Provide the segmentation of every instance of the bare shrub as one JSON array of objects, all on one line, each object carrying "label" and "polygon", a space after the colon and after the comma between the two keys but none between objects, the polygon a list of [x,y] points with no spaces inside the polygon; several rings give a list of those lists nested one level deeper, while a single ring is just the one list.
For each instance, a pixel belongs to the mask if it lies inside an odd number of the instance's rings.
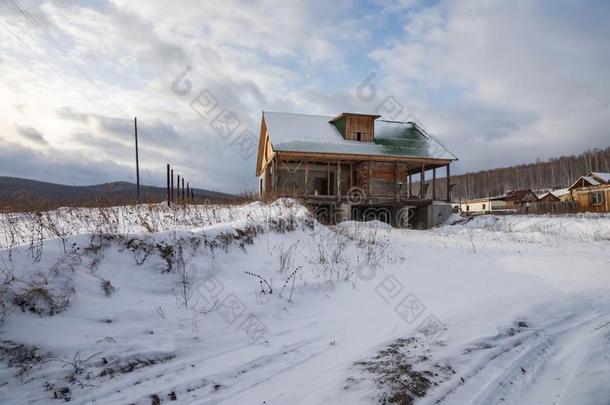
[{"label": "bare shrub", "polygon": [[7,361],[8,366],[16,368],[17,370],[16,377],[21,378],[27,375],[34,366],[47,362],[51,360],[51,356],[48,354],[40,351],[37,347],[24,344],[17,343],[10,341],[4,341],[0,343],[0,358]]},{"label": "bare shrub", "polygon": [[167,265],[166,272],[171,272],[173,268],[174,256],[174,249],[173,245],[169,245],[163,242],[159,242],[156,246],[162,259],[164,259]]},{"label": "bare shrub", "polygon": [[282,243],[277,247],[279,262],[279,270],[280,274],[284,273],[287,269],[292,267],[294,262],[294,255],[299,245],[299,240],[290,245],[286,248]]},{"label": "bare shrub", "polygon": [[102,281],[101,279],[100,285],[103,291],[107,297],[110,297],[115,291],[115,287],[111,284],[110,280],[107,280],[103,279]]},{"label": "bare shrub", "polygon": [[130,238],[126,243],[126,247],[131,253],[137,265],[143,264],[153,249],[152,245],[149,241],[136,238]]},{"label": "bare shrub", "polygon": [[184,260],[182,244],[178,242],[176,252],[177,252],[175,260],[176,269],[180,277],[180,279],[176,286],[172,290],[175,296],[177,304],[180,306],[184,306],[185,310],[189,308],[189,304],[194,295],[193,288],[193,276],[192,272],[188,271]]},{"label": "bare shrub", "polygon": [[63,367],[70,367],[70,374],[66,378],[67,381],[73,384],[82,384],[82,379],[90,379],[90,374],[83,376],[88,366],[88,362],[92,360],[95,357],[103,352],[98,352],[93,354],[86,358],[82,359],[78,351],[73,355],[72,359],[58,359],[59,362],[63,363]]}]

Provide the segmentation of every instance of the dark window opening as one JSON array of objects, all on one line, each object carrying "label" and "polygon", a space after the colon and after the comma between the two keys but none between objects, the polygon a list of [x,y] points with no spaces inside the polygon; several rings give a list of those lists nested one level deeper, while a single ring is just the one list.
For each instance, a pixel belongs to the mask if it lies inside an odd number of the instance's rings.
[{"label": "dark window opening", "polygon": [[356,135],[357,141],[361,141],[362,139],[362,134],[361,132],[357,132]]}]

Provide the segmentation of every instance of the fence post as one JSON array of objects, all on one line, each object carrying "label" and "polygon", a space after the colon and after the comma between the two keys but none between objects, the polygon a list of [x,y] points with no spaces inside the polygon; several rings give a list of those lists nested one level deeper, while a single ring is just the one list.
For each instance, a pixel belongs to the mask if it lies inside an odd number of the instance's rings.
[{"label": "fence post", "polygon": [[171,207],[171,200],[170,181],[170,164],[168,163],[166,167],[167,169],[167,203],[168,207]]}]

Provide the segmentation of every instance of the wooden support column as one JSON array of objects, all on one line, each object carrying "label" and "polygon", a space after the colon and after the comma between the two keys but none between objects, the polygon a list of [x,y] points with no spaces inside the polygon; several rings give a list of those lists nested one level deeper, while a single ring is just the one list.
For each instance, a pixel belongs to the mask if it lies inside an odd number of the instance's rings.
[{"label": "wooden support column", "polygon": [[425,175],[425,164],[422,164],[420,174],[420,190],[419,195],[420,193],[420,199],[424,199],[425,197],[424,193]]},{"label": "wooden support column", "polygon": [[332,195],[331,192],[332,183],[330,181],[330,162],[327,162],[327,195]]},{"label": "wooden support column", "polygon": [[395,162],[395,193],[396,201],[398,202],[400,201],[399,190],[399,184],[400,172],[399,163],[397,162]]},{"label": "wooden support column", "polygon": [[277,155],[273,157],[272,164],[272,192],[279,196],[279,190],[277,190],[277,181],[278,177],[277,168]]},{"label": "wooden support column", "polygon": [[305,186],[304,195],[306,200],[308,199],[309,181],[309,163],[305,161],[304,166]]},{"label": "wooden support column", "polygon": [[408,174],[408,198],[412,198],[412,174]]},{"label": "wooden support column", "polygon": [[372,195],[372,167],[371,162],[367,162],[367,167],[368,173],[367,173],[368,193],[368,197],[370,198]]},{"label": "wooden support column", "polygon": [[447,164],[446,169],[446,196],[447,202],[451,203],[451,183],[450,168],[450,164]]},{"label": "wooden support column", "polygon": [[341,163],[339,160],[337,163],[337,170],[335,175],[336,177],[336,195],[339,202],[341,201]]},{"label": "wooden support column", "polygon": [[432,200],[436,200],[436,168],[433,168],[432,187]]}]

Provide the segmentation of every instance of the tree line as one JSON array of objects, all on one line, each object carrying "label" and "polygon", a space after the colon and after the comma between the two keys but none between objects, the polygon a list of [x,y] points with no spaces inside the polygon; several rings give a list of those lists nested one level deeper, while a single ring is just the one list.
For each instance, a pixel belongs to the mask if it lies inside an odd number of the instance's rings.
[{"label": "tree line", "polygon": [[[577,178],[591,171],[610,173],[610,147],[603,149],[592,149],[577,155],[562,156],[544,161],[539,159],[534,163],[513,166],[451,176],[451,183],[455,185],[452,190],[452,200],[456,201],[489,196],[501,195],[511,190],[529,189],[536,190],[543,190],[569,187]],[[441,178],[436,182],[437,196],[444,196],[446,178]],[[432,190],[428,190],[429,197]]]}]

